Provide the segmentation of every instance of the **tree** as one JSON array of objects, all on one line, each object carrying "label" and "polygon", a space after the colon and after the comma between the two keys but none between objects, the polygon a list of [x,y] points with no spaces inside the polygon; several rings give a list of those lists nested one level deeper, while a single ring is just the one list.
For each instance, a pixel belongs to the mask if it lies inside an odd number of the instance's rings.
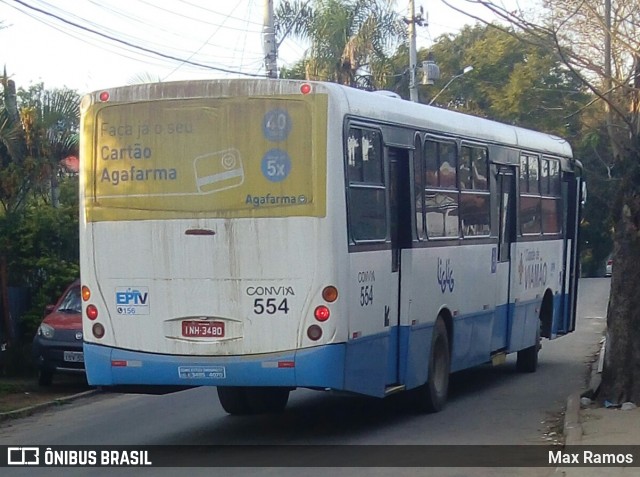
[{"label": "tree", "polygon": [[[59,162],[70,154],[77,155],[79,118],[79,99],[77,93],[70,90],[45,90],[42,85],[36,85],[25,91],[17,91],[14,83],[5,73],[1,80],[3,89],[0,107],[0,203],[3,212],[0,216],[0,289],[5,338],[10,344],[15,338],[10,320],[8,291],[9,283],[17,271],[24,272],[23,264],[15,260],[23,240],[14,234],[35,209],[41,208],[43,204],[58,205],[58,182],[64,175]],[[42,263],[36,265],[35,273],[45,273],[46,269]]]},{"label": "tree", "polygon": [[448,81],[468,66],[473,66],[473,71],[451,83],[437,98],[438,105],[512,124],[553,133],[566,137],[576,135],[580,127],[580,117],[576,115],[569,117],[562,111],[574,111],[582,107],[588,97],[578,79],[548,49],[520,41],[510,31],[502,31],[486,25],[477,24],[463,28],[457,35],[444,35],[438,38],[429,51],[420,50],[420,57],[426,59],[428,52],[432,54],[441,69],[441,78],[435,85],[423,87],[425,101],[435,96]]},{"label": "tree", "polygon": [[640,33],[636,26],[640,23],[640,2],[636,0],[563,0],[545,1],[543,15],[537,19],[527,12],[506,10],[496,2],[467,0],[472,3],[480,3],[515,27],[526,41],[548,47],[567,66],[594,95],[593,103],[601,106],[611,158],[605,162],[613,165],[620,175],[612,213],[612,222],[614,230],[614,268],[607,317],[607,341],[600,398],[616,402],[631,401],[640,402],[640,295],[637,290],[640,283],[640,208]]},{"label": "tree", "polygon": [[[393,2],[381,0],[315,0],[312,7],[309,1],[281,1],[276,12],[276,34],[280,39],[291,36],[310,43],[310,48],[303,61],[306,79],[313,80],[331,81],[347,85],[374,88],[384,83],[384,78],[391,71],[387,53],[406,39],[406,28],[392,7]],[[294,72],[299,68],[293,67]]]},{"label": "tree", "polygon": [[79,129],[79,96],[74,90],[64,89],[45,90],[44,85],[40,83],[18,93],[20,104],[20,116],[25,138],[25,145],[28,156],[33,158],[37,162],[42,165],[42,172],[50,177],[49,184],[44,181],[37,181],[32,184],[35,191],[45,194],[49,192],[52,206],[57,208],[59,199],[59,179],[62,174],[61,161],[67,157],[78,153]]}]

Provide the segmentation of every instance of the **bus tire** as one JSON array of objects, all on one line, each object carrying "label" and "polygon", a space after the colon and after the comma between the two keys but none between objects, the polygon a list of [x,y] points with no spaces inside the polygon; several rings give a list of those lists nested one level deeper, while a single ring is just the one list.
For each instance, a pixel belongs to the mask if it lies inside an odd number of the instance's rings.
[{"label": "bus tire", "polygon": [[536,340],[534,345],[517,352],[516,371],[524,373],[531,373],[536,372],[538,364],[538,358],[540,347],[540,330],[539,327],[536,336]]},{"label": "bus tire", "polygon": [[274,387],[250,387],[246,389],[246,399],[249,407],[254,414],[261,414],[280,413],[284,411],[288,402],[290,392],[290,388]]},{"label": "bus tire", "polygon": [[231,415],[247,415],[252,413],[251,407],[249,405],[247,397],[247,387],[217,387],[218,398],[224,411]]},{"label": "bus tire", "polygon": [[425,383],[412,391],[413,395],[414,407],[421,412],[437,412],[443,409],[446,403],[449,383],[450,365],[450,348],[447,330],[444,322],[442,318],[438,318],[434,327],[431,342],[431,347],[428,367],[428,377]]}]

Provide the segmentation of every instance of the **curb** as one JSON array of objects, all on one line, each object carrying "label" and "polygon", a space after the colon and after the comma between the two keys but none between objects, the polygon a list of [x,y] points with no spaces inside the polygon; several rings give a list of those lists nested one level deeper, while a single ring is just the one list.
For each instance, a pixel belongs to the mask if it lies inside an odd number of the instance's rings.
[{"label": "curb", "polygon": [[0,422],[12,419],[16,419],[26,417],[34,414],[37,412],[53,407],[69,403],[76,400],[92,396],[101,391],[98,388],[69,396],[56,399],[55,400],[11,411],[0,413]]},{"label": "curb", "polygon": [[602,340],[600,349],[597,354],[597,359],[590,364],[590,380],[586,390],[577,392],[570,395],[567,400],[566,410],[564,418],[563,431],[565,438],[565,445],[579,445],[582,439],[583,429],[580,419],[581,399],[583,397],[593,398],[601,384],[602,363],[606,341]]},{"label": "curb", "polygon": [[579,445],[582,439],[583,429],[580,421],[581,393],[577,392],[570,395],[567,400],[567,405],[564,420],[564,425],[563,432],[565,436],[565,445]]}]

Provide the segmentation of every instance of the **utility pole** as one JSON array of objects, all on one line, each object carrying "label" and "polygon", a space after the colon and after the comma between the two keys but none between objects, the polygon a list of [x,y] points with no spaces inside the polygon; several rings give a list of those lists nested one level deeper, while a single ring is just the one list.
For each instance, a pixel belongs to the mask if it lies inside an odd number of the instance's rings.
[{"label": "utility pole", "polygon": [[409,85],[410,101],[419,102],[416,78],[417,68],[417,56],[416,33],[416,24],[420,26],[427,25],[423,17],[422,7],[420,8],[420,12],[416,17],[415,12],[415,0],[409,0],[409,18],[405,18],[404,22],[408,24],[409,28],[410,65],[409,66]]},{"label": "utility pole", "polygon": [[263,49],[265,57],[266,76],[274,79],[278,77],[277,66],[277,47],[275,38],[274,11],[273,0],[265,0],[264,9],[263,45]]}]

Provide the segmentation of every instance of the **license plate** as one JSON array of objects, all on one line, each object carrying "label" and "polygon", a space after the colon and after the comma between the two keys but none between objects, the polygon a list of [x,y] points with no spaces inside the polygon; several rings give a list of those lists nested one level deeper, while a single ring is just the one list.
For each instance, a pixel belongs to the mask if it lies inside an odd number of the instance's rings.
[{"label": "license plate", "polygon": [[64,353],[63,358],[65,362],[84,362],[84,359],[83,352],[68,351],[64,351]]},{"label": "license plate", "polygon": [[217,338],[225,336],[225,323],[217,321],[182,321],[182,337],[210,337]]}]

